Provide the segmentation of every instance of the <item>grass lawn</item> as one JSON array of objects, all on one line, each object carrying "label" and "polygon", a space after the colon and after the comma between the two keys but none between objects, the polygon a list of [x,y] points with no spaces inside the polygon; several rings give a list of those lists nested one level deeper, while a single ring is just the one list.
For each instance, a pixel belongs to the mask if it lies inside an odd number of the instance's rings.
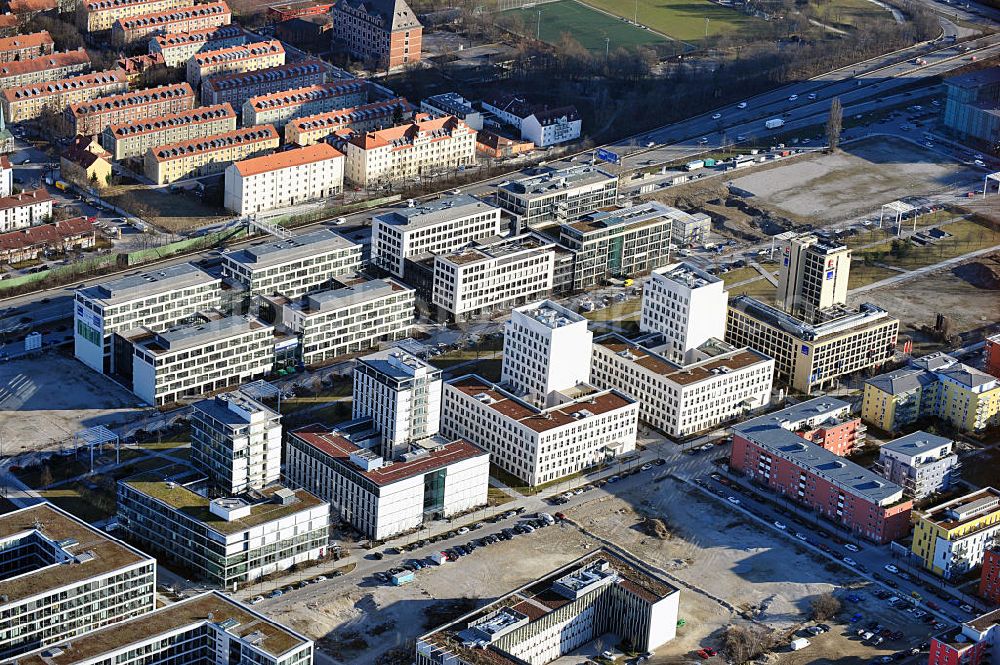
[{"label": "grass lawn", "polygon": [[[638,22],[681,41],[695,41],[704,39],[706,32],[706,18],[710,20],[707,27],[709,36],[738,31],[751,34],[765,32],[768,26],[765,21],[704,0],[638,0],[638,4],[624,0],[584,0],[588,4],[631,21],[637,14]],[[622,21],[622,25],[632,26]]]},{"label": "grass lawn", "polygon": [[605,308],[583,313],[586,318],[592,321],[610,321],[614,322],[629,321],[637,321],[641,318],[642,297],[634,297],[620,303],[616,302]]},{"label": "grass lawn", "polygon": [[[603,13],[574,0],[559,0],[522,9],[507,10],[503,14],[521,17],[524,25],[524,31],[534,37],[537,29],[541,40],[552,44],[557,43],[563,33],[569,33],[587,49],[604,53],[606,46],[605,37],[610,38],[610,50],[622,47],[628,48],[667,42],[663,37]],[[593,5],[606,9],[600,1]],[[708,2],[703,2],[706,7],[712,7]],[[612,0],[611,5],[615,5],[617,0]]]},{"label": "grass lawn", "polygon": [[488,490],[488,506],[496,506],[505,504],[514,500],[514,497],[499,488],[489,487]]},{"label": "grass lawn", "polygon": [[866,265],[862,263],[852,263],[849,277],[848,288],[853,289],[900,274],[896,272],[879,266]]},{"label": "grass lawn", "polygon": [[940,228],[952,235],[931,245],[923,246],[911,245],[905,256],[895,257],[890,254],[891,241],[857,252],[855,257],[868,255],[887,264],[910,270],[922,267],[960,256],[964,254],[1000,244],[1000,233],[972,221],[962,220],[945,225]]},{"label": "grass lawn", "polygon": [[749,295],[768,304],[775,303],[776,289],[769,281],[762,277],[755,281],[742,285],[731,290],[730,297],[738,295]]},{"label": "grass lawn", "polygon": [[733,284],[761,277],[761,273],[751,266],[747,266],[729,271],[720,275],[724,282],[726,289],[731,288]]},{"label": "grass lawn", "polygon": [[463,351],[440,355],[429,359],[431,364],[446,371],[453,369],[457,365],[463,365],[454,370],[453,374],[457,376],[472,373],[477,374],[490,381],[499,381],[501,372],[502,358],[481,357],[479,361],[475,359],[475,352],[471,352],[471,358],[460,357],[470,352]]},{"label": "grass lawn", "polygon": [[94,490],[88,489],[81,484],[75,484],[70,486],[40,491],[39,494],[56,505],[79,518],[89,523],[111,517],[115,511],[115,499],[114,495],[101,490]]}]

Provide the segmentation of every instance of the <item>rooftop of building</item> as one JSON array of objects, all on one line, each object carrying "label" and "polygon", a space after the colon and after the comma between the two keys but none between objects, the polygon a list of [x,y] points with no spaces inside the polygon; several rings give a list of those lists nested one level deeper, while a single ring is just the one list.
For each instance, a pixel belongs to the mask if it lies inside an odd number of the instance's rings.
[{"label": "rooftop of building", "polygon": [[135,339],[135,346],[154,356],[173,353],[271,327],[259,319],[248,316],[229,316],[183,325]]},{"label": "rooftop of building", "polygon": [[447,381],[448,385],[489,407],[503,416],[539,433],[605,414],[635,404],[634,400],[615,390],[600,390],[587,386],[581,386],[580,395],[571,401],[544,409],[533,406],[522,400],[498,384],[493,383],[477,375],[470,374]]},{"label": "rooftop of building", "polygon": [[368,86],[368,82],[358,79],[351,79],[347,80],[340,80],[300,87],[289,90],[280,91],[252,97],[247,103],[256,111],[268,110],[297,105],[329,98],[334,98],[356,93]]},{"label": "rooftop of building", "polygon": [[970,627],[979,632],[985,632],[992,627],[1000,625],[1000,607],[966,622]]},{"label": "rooftop of building", "polygon": [[539,323],[551,329],[555,329],[578,323],[588,321],[585,317],[551,300],[544,300],[517,307],[512,310],[512,317],[509,323],[514,323],[518,319],[523,317]]},{"label": "rooftop of building", "polygon": [[350,143],[362,149],[367,150],[387,147],[393,150],[405,149],[410,147],[418,137],[433,140],[443,139],[452,136],[453,132],[465,130],[475,134],[462,120],[452,116],[445,116],[434,118],[427,118],[425,113],[424,116],[399,125],[355,134],[350,137]]},{"label": "rooftop of building", "polygon": [[278,418],[279,414],[260,402],[238,390],[221,394],[195,402],[191,406],[194,411],[202,413],[223,425],[234,427],[242,427],[250,422],[248,416],[260,413],[265,413],[267,418]]},{"label": "rooftop of building", "polygon": [[286,169],[304,166],[318,162],[344,158],[343,154],[327,143],[320,142],[312,145],[287,150],[234,162],[231,166],[244,178]]},{"label": "rooftop of building", "polygon": [[499,184],[497,187],[518,195],[538,196],[558,193],[580,187],[584,187],[595,184],[618,180],[617,176],[590,165],[578,165],[560,169],[545,167],[529,169],[524,177]]},{"label": "rooftop of building", "polygon": [[[210,511],[210,499],[206,496],[207,485],[205,477],[184,465],[178,464],[132,476],[120,482],[186,516],[223,535],[232,535],[321,505],[325,502],[303,489],[289,490],[280,486],[270,486],[238,497],[250,505],[250,513],[244,517],[228,520]],[[290,490],[295,497],[289,502],[278,500]]]},{"label": "rooftop of building", "polygon": [[866,380],[865,383],[891,395],[895,395],[919,389],[936,382],[935,376],[920,368],[907,367],[891,371]]},{"label": "rooftop of building", "polygon": [[8,37],[0,37],[0,52],[36,48],[53,45],[54,41],[47,29],[35,32],[15,35]]},{"label": "rooftop of building", "polygon": [[134,274],[97,285],[81,289],[77,292],[89,299],[98,301],[105,305],[113,305],[125,301],[151,297],[159,293],[184,289],[199,285],[219,282],[220,280],[191,263],[183,263],[148,272]]},{"label": "rooftop of building", "polygon": [[151,0],[90,0],[81,4],[83,9],[89,12],[105,10],[113,10],[132,5],[139,5],[148,4]]},{"label": "rooftop of building", "polygon": [[218,105],[203,106],[193,109],[142,120],[109,125],[108,132],[117,139],[121,139],[165,130],[174,127],[192,124],[198,124],[225,118],[235,118],[236,114],[230,103],[226,102]]},{"label": "rooftop of building", "polygon": [[392,115],[397,107],[401,109],[403,113],[412,113],[412,108],[405,98],[398,97],[376,101],[371,103],[292,119],[289,124],[301,132],[306,132],[324,129],[331,127],[338,128],[358,122],[362,122],[376,118],[382,118]]},{"label": "rooftop of building", "polygon": [[390,31],[408,30],[422,27],[416,15],[404,0],[337,0],[334,10],[349,7],[356,11],[360,11],[380,18],[385,28]]},{"label": "rooftop of building", "polygon": [[325,71],[326,65],[320,60],[313,58],[307,58],[296,62],[291,62],[246,72],[232,72],[210,76],[201,83],[203,91],[214,91],[229,90],[273,82],[281,82],[298,77],[315,75]]},{"label": "rooftop of building", "polygon": [[653,270],[651,274],[653,279],[664,279],[683,286],[690,290],[694,290],[724,281],[722,279],[691,263],[682,262],[664,266]]},{"label": "rooftop of building", "polygon": [[856,331],[871,326],[882,325],[889,321],[896,320],[885,309],[870,303],[862,303],[856,312],[841,307],[825,310],[826,320],[818,324],[810,323],[747,295],[740,295],[731,299],[729,303],[730,310],[740,311],[757,320],[788,333],[794,337],[805,341],[820,342],[824,339]]},{"label": "rooftop of building", "polygon": [[385,279],[368,279],[336,288],[309,294],[289,305],[292,309],[303,312],[307,316],[331,312],[374,300],[385,298],[400,292],[413,290],[392,279]]},{"label": "rooftop of building", "polygon": [[493,214],[499,219],[500,209],[467,194],[461,194],[428,201],[416,202],[412,205],[404,204],[374,217],[374,221],[389,225],[403,227],[406,231],[448,222],[454,220],[488,212]]},{"label": "rooftop of building", "polygon": [[321,229],[293,236],[288,239],[269,242],[223,253],[224,260],[242,264],[252,269],[262,269],[330,252],[343,252],[354,248],[360,252],[360,247],[343,236],[329,229]]},{"label": "rooftop of building", "polygon": [[83,168],[90,168],[93,164],[99,160],[112,161],[112,155],[103,148],[98,141],[96,136],[91,136],[77,135],[69,146],[60,154],[60,159],[77,165]]},{"label": "rooftop of building", "polygon": [[183,82],[127,92],[71,104],[68,108],[70,113],[75,116],[121,110],[126,107],[144,105],[182,97],[194,98],[194,91],[189,83]]},{"label": "rooftop of building", "polygon": [[[849,493],[881,506],[890,506],[902,500],[902,488],[871,471],[837,455],[821,446],[812,443],[786,428],[792,419],[778,411],[732,426],[734,433],[751,441],[769,453],[779,456],[843,489]],[[824,401],[830,398],[816,398]]]},{"label": "rooftop of building", "polygon": [[196,30],[156,35],[153,39],[161,49],[184,45],[193,42],[207,42],[228,40],[245,34],[243,28],[236,24],[205,28]]},{"label": "rooftop of building", "polygon": [[945,447],[951,447],[953,443],[952,439],[940,436],[923,431],[916,431],[893,440],[881,446],[879,451],[888,451],[901,456],[912,457],[939,450]]},{"label": "rooftop of building", "polygon": [[116,69],[104,71],[88,73],[65,77],[55,80],[5,88],[0,93],[9,102],[14,103],[28,99],[70,92],[74,90],[101,87],[114,84],[127,84],[127,74],[123,70]]},{"label": "rooftop of building", "polygon": [[687,215],[681,211],[656,201],[647,201],[636,205],[624,206],[614,206],[599,210],[588,214],[578,221],[562,223],[563,230],[579,232],[574,235],[584,235],[606,231],[610,229],[619,230],[640,228],[657,223],[670,223],[674,216]]},{"label": "rooftop of building", "polygon": [[37,189],[22,191],[9,196],[0,198],[0,210],[35,205],[52,200],[52,197],[44,187],[40,187]]},{"label": "rooftop of building", "polygon": [[82,47],[75,50],[60,52],[14,61],[0,63],[0,77],[19,76],[51,69],[66,67],[77,65],[89,66],[91,61],[87,52]]},{"label": "rooftop of building", "polygon": [[193,17],[212,15],[222,15],[230,13],[230,8],[224,0],[217,0],[145,14],[117,19],[115,24],[125,30],[131,30],[141,28],[149,28],[184,21]]},{"label": "rooftop of building", "polygon": [[496,640],[511,630],[526,624],[540,621],[571,602],[576,594],[585,595],[593,589],[602,588],[607,584],[619,585],[644,602],[652,604],[678,592],[678,589],[648,570],[642,562],[604,546],[475,610],[418,638],[418,648],[423,644],[441,652],[457,654],[462,662],[471,665],[519,665],[525,662],[510,655],[494,644]]},{"label": "rooftop of building", "polygon": [[82,216],[0,234],[0,251],[10,251],[40,245],[57,245],[67,238],[94,232],[94,223]]},{"label": "rooftop of building", "polygon": [[850,414],[851,403],[846,401],[826,396],[821,396],[797,403],[768,415],[788,429],[798,428],[808,421],[816,423],[823,423],[842,414]]},{"label": "rooftop of building", "polygon": [[280,136],[274,126],[269,124],[245,127],[209,136],[190,139],[149,149],[149,153],[158,162],[162,162],[225,149],[235,144],[252,143],[280,140]]},{"label": "rooftop of building", "polygon": [[430,363],[413,355],[398,347],[390,347],[358,358],[356,362],[367,366],[375,371],[398,380],[409,380],[419,373],[429,376],[440,376],[443,371]]},{"label": "rooftop of building", "polygon": [[767,356],[749,348],[738,349],[687,365],[682,365],[669,360],[651,350],[631,341],[616,333],[610,333],[595,340],[594,343],[603,347],[615,354],[678,385],[687,386],[773,360]]},{"label": "rooftop of building", "polygon": [[939,378],[956,383],[971,390],[990,390],[1000,386],[1000,379],[963,363],[957,362],[954,364],[935,371]]},{"label": "rooftop of building", "polygon": [[58,545],[67,556],[64,562],[40,562],[37,568],[12,577],[0,577],[0,606],[20,601],[45,592],[80,583],[125,567],[154,559],[46,502],[0,515],[0,542],[37,532],[40,536]]},{"label": "rooftop of building", "polygon": [[474,241],[469,246],[445,253],[428,253],[426,260],[430,263],[438,260],[461,266],[483,261],[496,261],[501,264],[506,262],[523,260],[525,253],[532,252],[542,254],[552,251],[554,242],[532,233],[527,233],[511,237],[492,236]]},{"label": "rooftop of building", "polygon": [[472,113],[474,110],[472,103],[457,92],[451,91],[450,92],[442,93],[427,97],[424,101],[436,108],[460,117],[462,113]]},{"label": "rooftop of building", "polygon": [[944,78],[945,85],[966,89],[974,89],[986,86],[995,85],[1000,85],[1000,68],[996,67],[991,67]]},{"label": "rooftop of building", "polygon": [[262,57],[284,53],[284,48],[279,40],[265,40],[267,41],[252,42],[247,44],[233,45],[205,51],[194,54],[191,61],[196,66],[209,66],[244,59]]},{"label": "rooftop of building", "polygon": [[[976,491],[928,508],[920,513],[920,519],[931,523],[943,529],[950,531],[982,518],[986,515],[1000,512],[1000,490],[991,487],[987,487]],[[995,527],[995,523],[981,525],[983,529]],[[963,537],[971,534],[965,533]]]},{"label": "rooftop of building", "polygon": [[161,607],[150,613],[75,637],[67,643],[41,649],[17,659],[18,665],[71,665],[128,648],[141,640],[213,624],[218,628],[249,642],[266,653],[278,657],[310,641],[306,638],[275,622],[219,592],[212,591]]}]

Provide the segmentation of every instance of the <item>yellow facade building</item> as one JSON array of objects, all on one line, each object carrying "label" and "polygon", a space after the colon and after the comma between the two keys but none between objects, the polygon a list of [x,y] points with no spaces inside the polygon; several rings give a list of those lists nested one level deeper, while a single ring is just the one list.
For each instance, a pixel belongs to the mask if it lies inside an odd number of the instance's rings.
[{"label": "yellow facade building", "polygon": [[1000,534],[1000,490],[989,487],[935,506],[918,515],[915,521],[911,551],[922,560],[924,568],[947,579],[963,575],[981,564],[985,550],[990,548]]}]

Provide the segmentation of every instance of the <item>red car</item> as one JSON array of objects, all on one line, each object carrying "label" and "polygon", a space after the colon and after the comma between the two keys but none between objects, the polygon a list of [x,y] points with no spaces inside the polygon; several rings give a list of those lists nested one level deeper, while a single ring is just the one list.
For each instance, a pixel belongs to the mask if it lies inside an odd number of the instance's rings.
[{"label": "red car", "polygon": [[701,649],[696,653],[703,659],[707,659],[716,655],[717,655],[717,651],[710,647],[705,647]]},{"label": "red car", "polygon": [[554,515],[555,519],[560,520],[565,520],[566,516],[562,513],[557,511]]}]

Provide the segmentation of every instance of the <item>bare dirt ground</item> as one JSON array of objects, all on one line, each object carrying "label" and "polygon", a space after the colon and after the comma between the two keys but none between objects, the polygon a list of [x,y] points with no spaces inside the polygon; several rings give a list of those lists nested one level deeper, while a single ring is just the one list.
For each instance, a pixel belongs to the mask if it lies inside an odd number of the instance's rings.
[{"label": "bare dirt ground", "polygon": [[37,357],[14,360],[0,364],[0,436],[5,441],[4,453],[8,455],[56,447],[79,430],[96,425],[111,425],[125,420],[141,406],[136,397],[115,383],[91,370],[70,356],[60,352],[48,352]]},{"label": "bare dirt ground", "polygon": [[753,193],[749,203],[774,207],[780,214],[820,224],[846,219],[868,213],[877,213],[881,204],[903,197],[916,194],[925,195],[943,191],[958,181],[969,179],[972,173],[961,165],[944,163],[937,154],[903,140],[880,137],[846,145],[836,154],[819,154],[770,169],[755,171],[732,181],[736,187]]}]

